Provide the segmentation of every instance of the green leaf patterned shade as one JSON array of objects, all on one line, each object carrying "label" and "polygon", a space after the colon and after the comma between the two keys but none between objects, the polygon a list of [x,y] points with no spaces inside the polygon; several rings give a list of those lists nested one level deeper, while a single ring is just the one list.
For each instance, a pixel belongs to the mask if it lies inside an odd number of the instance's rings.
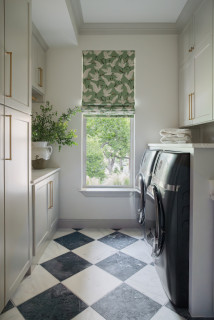
[{"label": "green leaf patterned shade", "polygon": [[116,51],[83,51],[83,81],[82,104],[82,110],[89,113],[118,114],[134,114],[134,73],[135,51],[131,50],[123,51]]}]

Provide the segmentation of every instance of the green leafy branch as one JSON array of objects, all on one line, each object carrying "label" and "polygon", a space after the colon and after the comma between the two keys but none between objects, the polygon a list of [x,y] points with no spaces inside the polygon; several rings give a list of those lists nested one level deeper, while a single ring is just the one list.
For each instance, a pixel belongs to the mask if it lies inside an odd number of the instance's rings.
[{"label": "green leafy branch", "polygon": [[34,142],[39,141],[46,141],[50,144],[58,143],[59,148],[59,152],[64,144],[70,146],[78,144],[73,140],[77,137],[76,130],[68,128],[70,122],[72,117],[77,113],[81,111],[79,107],[69,108],[63,113],[58,118],[58,111],[53,111],[53,107],[48,100],[44,106],[40,104],[40,112],[35,113],[32,118],[32,139]]}]

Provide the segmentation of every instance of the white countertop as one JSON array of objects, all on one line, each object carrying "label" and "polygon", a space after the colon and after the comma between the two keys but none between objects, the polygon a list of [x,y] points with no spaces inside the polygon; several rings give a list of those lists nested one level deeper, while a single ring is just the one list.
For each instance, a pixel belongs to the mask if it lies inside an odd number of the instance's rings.
[{"label": "white countertop", "polygon": [[34,184],[35,184],[41,181],[55,173],[61,170],[60,168],[48,168],[44,169],[37,169],[39,170],[32,169],[32,179],[31,183]]},{"label": "white countertop", "polygon": [[208,149],[210,148],[214,148],[214,143],[187,143],[179,144],[175,143],[173,144],[169,143],[165,144],[161,143],[149,143],[148,146],[151,147],[159,148],[161,149],[166,148],[170,149],[168,148],[198,148],[202,149],[204,148]]}]

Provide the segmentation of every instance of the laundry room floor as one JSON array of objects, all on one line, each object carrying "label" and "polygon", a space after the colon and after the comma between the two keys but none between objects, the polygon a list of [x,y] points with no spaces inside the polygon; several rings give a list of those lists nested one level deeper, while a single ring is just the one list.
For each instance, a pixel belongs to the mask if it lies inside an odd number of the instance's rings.
[{"label": "laundry room floor", "polygon": [[0,316],[0,320],[104,320],[175,320],[192,319],[186,310],[180,309],[175,310],[165,294],[158,277],[146,244],[143,239],[142,230],[137,229],[76,229],[58,230],[39,261],[33,270],[32,274],[24,279],[18,288],[12,299],[5,308]]}]

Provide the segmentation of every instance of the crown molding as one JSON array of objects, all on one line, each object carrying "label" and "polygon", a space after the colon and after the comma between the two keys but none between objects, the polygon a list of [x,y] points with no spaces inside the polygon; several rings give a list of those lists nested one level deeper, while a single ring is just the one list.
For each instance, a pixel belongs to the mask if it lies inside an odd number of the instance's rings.
[{"label": "crown molding", "polygon": [[120,34],[118,35],[127,34],[131,35],[138,34],[177,34],[176,25],[175,23],[83,23],[79,28],[79,34],[82,35],[113,35]]},{"label": "crown molding", "polygon": [[49,47],[45,41],[41,34],[34,24],[32,22],[32,33],[35,37],[43,49],[46,51],[50,48]]}]

